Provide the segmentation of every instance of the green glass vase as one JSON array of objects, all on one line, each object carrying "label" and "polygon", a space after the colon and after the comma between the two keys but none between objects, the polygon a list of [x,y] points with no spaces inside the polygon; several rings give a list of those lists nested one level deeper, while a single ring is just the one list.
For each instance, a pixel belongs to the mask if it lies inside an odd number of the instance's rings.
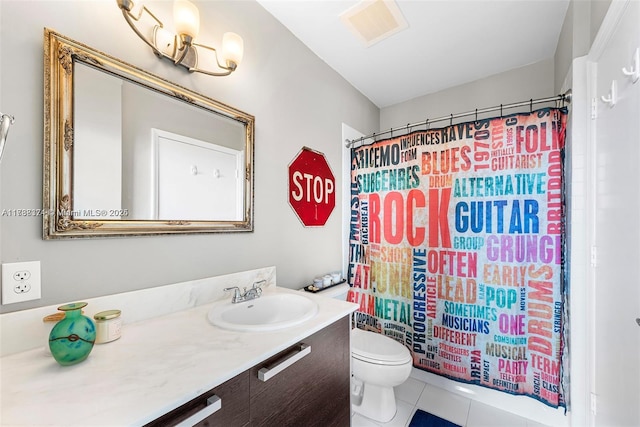
[{"label": "green glass vase", "polygon": [[49,337],[49,347],[54,358],[61,365],[66,366],[76,364],[84,361],[92,350],[96,337],[96,330],[94,322],[89,317],[82,315],[82,309],[88,304],[85,302],[78,302],[57,307],[65,313],[65,317],[56,324],[51,331]]}]

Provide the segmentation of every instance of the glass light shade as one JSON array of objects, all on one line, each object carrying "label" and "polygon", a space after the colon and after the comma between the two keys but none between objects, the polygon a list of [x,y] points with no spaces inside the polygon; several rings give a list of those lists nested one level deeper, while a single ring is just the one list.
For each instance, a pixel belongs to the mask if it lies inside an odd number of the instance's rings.
[{"label": "glass light shade", "polygon": [[199,12],[196,6],[187,0],[174,0],[174,23],[177,34],[181,36],[186,35],[192,37],[194,40],[197,36],[199,31]]},{"label": "glass light shade", "polygon": [[232,32],[228,32],[223,34],[222,49],[221,55],[224,62],[227,63],[230,61],[238,65],[239,65],[242,60],[243,56],[243,39],[237,34]]}]

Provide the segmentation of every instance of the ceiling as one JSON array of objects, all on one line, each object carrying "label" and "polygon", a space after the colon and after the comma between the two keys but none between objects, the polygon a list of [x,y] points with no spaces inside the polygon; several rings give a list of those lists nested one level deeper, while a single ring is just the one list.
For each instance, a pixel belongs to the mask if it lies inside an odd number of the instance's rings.
[{"label": "ceiling", "polygon": [[407,28],[369,47],[353,35],[338,16],[358,2],[351,0],[258,0],[259,3],[317,55],[380,108],[386,107],[418,97],[553,57],[570,0],[398,0],[397,4],[408,24]]}]

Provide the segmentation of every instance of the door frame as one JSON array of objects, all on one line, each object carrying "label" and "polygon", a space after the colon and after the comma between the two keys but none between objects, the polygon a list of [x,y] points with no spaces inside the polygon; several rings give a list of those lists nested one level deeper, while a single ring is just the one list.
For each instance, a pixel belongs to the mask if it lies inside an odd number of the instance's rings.
[{"label": "door frame", "polygon": [[[575,387],[577,392],[572,393],[572,399],[579,403],[573,412],[572,426],[596,426],[597,403],[596,384],[596,320],[592,313],[596,313],[596,273],[597,259],[596,234],[597,170],[597,142],[596,125],[597,111],[602,108],[597,89],[597,75],[598,62],[605,51],[631,1],[638,0],[612,0],[606,15],[586,56],[583,71],[586,75],[586,95],[583,118],[586,122],[578,132],[582,132],[586,141],[584,166],[585,170],[585,204],[586,240],[588,253],[586,262],[585,291],[581,299],[583,316],[579,319],[585,326],[578,329],[580,335],[584,334],[584,338],[580,338],[580,347],[573,347],[572,365],[577,361],[583,377],[575,377],[581,373],[572,369],[572,381],[580,381],[581,388]],[[576,350],[585,350],[583,355],[576,357]],[[572,317],[574,323],[578,320]]]}]

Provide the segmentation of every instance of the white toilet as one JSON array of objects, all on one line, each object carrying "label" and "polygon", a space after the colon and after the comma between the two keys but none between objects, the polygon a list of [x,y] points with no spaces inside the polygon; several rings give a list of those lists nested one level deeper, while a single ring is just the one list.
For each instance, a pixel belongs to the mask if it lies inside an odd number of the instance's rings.
[{"label": "white toilet", "polygon": [[406,347],[393,339],[374,332],[364,331],[356,328],[351,331],[351,356],[353,377],[352,392],[352,409],[356,412],[375,421],[384,422],[390,421],[396,415],[396,401],[393,387],[397,386],[405,382],[410,375],[412,367],[412,356]]},{"label": "white toilet", "polygon": [[[352,403],[352,410],[370,419],[380,422],[388,422],[396,415],[396,401],[393,387],[397,386],[405,382],[410,375],[412,367],[412,355],[406,347],[393,339],[374,332],[365,331],[355,328],[351,333]],[[346,283],[322,292],[318,295],[345,300],[350,286]]]}]

